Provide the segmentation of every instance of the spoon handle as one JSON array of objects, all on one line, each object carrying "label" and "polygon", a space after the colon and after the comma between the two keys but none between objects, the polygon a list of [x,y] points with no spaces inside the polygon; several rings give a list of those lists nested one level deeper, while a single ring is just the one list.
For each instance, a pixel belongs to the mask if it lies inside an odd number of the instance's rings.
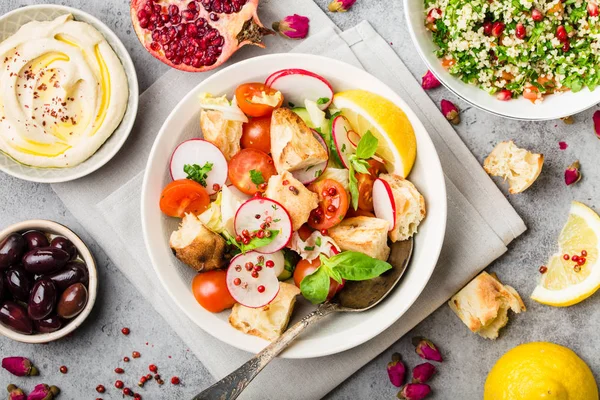
[{"label": "spoon handle", "polygon": [[302,320],[295,324],[263,350],[233,372],[224,378],[193,398],[193,400],[232,400],[237,398],[263,368],[273,359],[286,348],[309,326],[323,319],[323,318],[337,309],[337,305],[327,302],[322,304],[313,312],[305,316]]}]

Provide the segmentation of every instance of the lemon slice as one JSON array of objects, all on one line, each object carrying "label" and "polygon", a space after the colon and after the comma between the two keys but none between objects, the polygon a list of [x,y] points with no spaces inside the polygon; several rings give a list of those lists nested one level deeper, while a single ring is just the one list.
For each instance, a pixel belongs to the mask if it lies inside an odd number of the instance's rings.
[{"label": "lemon slice", "polygon": [[405,113],[391,101],[377,94],[361,90],[351,90],[338,93],[334,96],[333,104],[348,120],[353,129],[361,136],[369,130],[379,141],[379,146],[375,154],[384,160],[388,171],[406,178],[409,174],[415,162],[417,145],[413,128]]},{"label": "lemon slice", "polygon": [[[568,220],[559,237],[559,244],[560,252],[552,256],[548,263],[546,272],[530,297],[543,304],[554,306],[569,306],[581,302],[590,296],[600,288],[600,263],[599,259],[600,239],[600,217],[590,208],[579,202],[573,202]],[[572,259],[574,255],[582,261],[581,265]]]}]

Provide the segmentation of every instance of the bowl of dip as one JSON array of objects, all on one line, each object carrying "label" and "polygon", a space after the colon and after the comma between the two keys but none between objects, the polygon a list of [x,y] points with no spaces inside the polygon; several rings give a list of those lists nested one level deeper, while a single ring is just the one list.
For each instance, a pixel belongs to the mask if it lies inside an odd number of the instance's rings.
[{"label": "bowl of dip", "polygon": [[137,111],[139,95],[137,77],[133,63],[124,45],[109,28],[93,16],[73,8],[54,5],[40,5],[19,8],[0,17],[0,101],[3,106],[0,110],[0,170],[21,179],[37,182],[52,183],[70,181],[89,174],[106,164],[119,151],[131,131]]}]

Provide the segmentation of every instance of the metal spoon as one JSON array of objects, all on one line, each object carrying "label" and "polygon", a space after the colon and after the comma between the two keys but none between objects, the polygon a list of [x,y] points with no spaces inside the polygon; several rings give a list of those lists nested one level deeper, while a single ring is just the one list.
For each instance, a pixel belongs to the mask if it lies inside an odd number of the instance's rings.
[{"label": "metal spoon", "polygon": [[367,281],[347,281],[342,291],[333,299],[318,306],[316,310],[307,315],[303,319],[286,330],[281,336],[235,371],[196,396],[192,400],[235,400],[264,367],[295,340],[305,329],[335,312],[360,312],[368,310],[380,303],[394,288],[400,280],[406,269],[411,258],[414,244],[412,238],[406,241],[393,243],[388,261],[393,268],[380,276]]}]

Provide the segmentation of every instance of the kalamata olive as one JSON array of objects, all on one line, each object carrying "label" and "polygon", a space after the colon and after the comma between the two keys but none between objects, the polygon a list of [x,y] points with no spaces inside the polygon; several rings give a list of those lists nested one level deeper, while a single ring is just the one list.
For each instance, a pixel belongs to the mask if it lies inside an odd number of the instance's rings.
[{"label": "kalamata olive", "polygon": [[62,269],[56,272],[44,276],[44,278],[50,279],[55,285],[58,291],[61,292],[65,290],[74,283],[80,282],[87,286],[87,267],[83,263],[76,261],[71,261]]},{"label": "kalamata olive", "polygon": [[51,314],[51,315],[43,319],[39,320],[34,320],[33,323],[36,330],[41,333],[49,333],[54,332],[60,329],[63,324],[61,319],[55,314]]},{"label": "kalamata olive", "polygon": [[46,318],[52,311],[56,305],[57,291],[53,282],[44,278],[37,281],[32,288],[28,306],[28,315],[33,320],[38,320]]},{"label": "kalamata olive", "polygon": [[27,248],[26,242],[22,235],[16,233],[12,233],[1,241],[0,242],[0,270],[5,270],[20,260]]},{"label": "kalamata olive", "polygon": [[24,269],[15,266],[6,271],[6,283],[8,287],[8,290],[12,295],[14,299],[19,301],[26,302],[29,300],[31,287],[31,281]]},{"label": "kalamata olive", "polygon": [[27,312],[24,307],[13,301],[6,301],[0,309],[0,322],[16,332],[27,334],[33,334],[33,325],[31,319],[27,316]]},{"label": "kalamata olive", "polygon": [[7,295],[8,293],[8,286],[6,282],[6,278],[0,271],[0,302],[2,302]]},{"label": "kalamata olive", "polygon": [[47,274],[55,272],[63,268],[69,260],[70,256],[66,251],[55,247],[46,247],[44,248],[39,248],[29,251],[23,256],[22,263],[25,270],[30,273],[35,274]]},{"label": "kalamata olive", "polygon": [[70,267],[72,268],[76,268],[80,270],[82,274],[82,278],[79,282],[83,284],[87,288],[89,285],[89,271],[87,266],[84,262],[74,261]]},{"label": "kalamata olive", "polygon": [[60,317],[67,319],[73,318],[81,312],[85,307],[88,297],[88,293],[86,287],[81,283],[77,283],[72,285],[63,292],[57,306],[57,312]]},{"label": "kalamata olive", "polygon": [[61,249],[67,252],[70,256],[70,260],[76,259],[77,255],[77,250],[74,244],[69,240],[63,237],[55,237],[51,242],[50,246],[53,247]]},{"label": "kalamata olive", "polygon": [[23,234],[23,236],[27,244],[28,250],[31,250],[42,247],[49,247],[50,245],[47,236],[43,232],[39,231],[32,230],[27,232]]}]

